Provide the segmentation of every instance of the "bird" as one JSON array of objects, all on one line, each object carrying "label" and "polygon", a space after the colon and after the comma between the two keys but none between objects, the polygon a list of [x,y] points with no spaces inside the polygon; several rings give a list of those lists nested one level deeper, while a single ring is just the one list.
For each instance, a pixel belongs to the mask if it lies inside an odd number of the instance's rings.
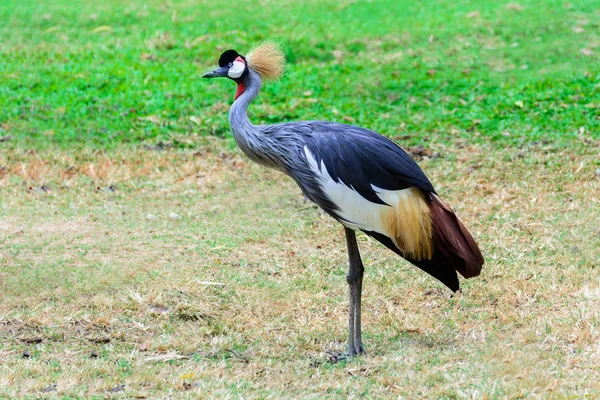
[{"label": "bird", "polygon": [[440,281],[455,293],[460,290],[457,272],[465,278],[478,277],[485,261],[475,240],[450,207],[442,200],[421,168],[399,145],[387,137],[365,128],[346,124],[322,121],[287,122],[269,125],[255,125],[250,122],[247,112],[249,105],[260,92],[264,81],[278,80],[285,70],[285,57],[279,43],[267,40],[258,44],[244,56],[233,49],[225,50],[218,59],[218,68],[203,74],[203,78],[229,78],[238,85],[229,113],[229,124],[236,144],[249,159],[263,166],[280,171],[295,181],[304,195],[343,226],[348,254],[348,332],[347,351],[338,358],[349,358],[364,353],[361,322],[361,303],[364,268],[356,238],[356,232],[363,232],[409,262]]}]

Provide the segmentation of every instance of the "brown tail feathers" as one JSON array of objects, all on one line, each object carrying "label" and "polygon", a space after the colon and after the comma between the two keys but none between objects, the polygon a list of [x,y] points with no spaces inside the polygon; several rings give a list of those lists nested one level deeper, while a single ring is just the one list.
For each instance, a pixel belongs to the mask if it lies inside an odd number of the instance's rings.
[{"label": "brown tail feathers", "polygon": [[444,256],[446,262],[448,263],[465,278],[471,278],[479,275],[484,263],[484,259],[475,241],[465,227],[451,209],[434,193],[429,193],[430,201],[430,210],[432,222],[434,247]]},{"label": "brown tail feathers", "polygon": [[373,231],[364,231],[369,235],[377,240],[396,253],[424,271],[439,280],[454,291],[458,291],[460,287],[456,271],[466,278],[474,277],[480,274],[484,260],[479,248],[470,234],[451,209],[434,193],[423,193],[427,197],[428,213],[431,217],[431,240],[433,244],[433,253],[430,258],[426,257],[415,257],[413,253],[403,251],[398,246],[398,240],[394,240],[387,236]]}]

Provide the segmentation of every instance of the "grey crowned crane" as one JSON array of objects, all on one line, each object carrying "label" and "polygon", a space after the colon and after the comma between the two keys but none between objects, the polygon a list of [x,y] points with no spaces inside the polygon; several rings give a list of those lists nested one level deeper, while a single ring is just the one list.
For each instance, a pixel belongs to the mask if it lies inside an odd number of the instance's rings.
[{"label": "grey crowned crane", "polygon": [[252,125],[247,116],[247,107],[261,90],[263,79],[276,79],[282,76],[285,60],[277,43],[267,41],[255,48],[245,57],[234,50],[223,51],[219,59],[219,68],[203,75],[204,78],[227,77],[238,83],[235,98],[230,110],[229,121],[237,145],[252,160],[264,166],[276,169],[291,177],[307,197],[344,226],[349,260],[349,269],[346,279],[349,286],[349,318],[348,357],[364,352],[361,336],[361,295],[364,269],[354,231],[362,231],[408,261],[439,280],[453,291],[459,291],[457,271],[466,279],[480,274],[484,260],[476,242],[452,210],[442,201],[421,169],[402,148],[386,137],[361,127],[330,122],[308,121],[267,125]]}]

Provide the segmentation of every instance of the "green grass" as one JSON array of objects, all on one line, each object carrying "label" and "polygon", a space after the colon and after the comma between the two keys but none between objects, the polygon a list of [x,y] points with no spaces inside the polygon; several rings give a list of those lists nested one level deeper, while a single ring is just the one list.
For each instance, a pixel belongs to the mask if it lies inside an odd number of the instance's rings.
[{"label": "green grass", "polygon": [[[0,5],[0,320],[0,397],[255,398],[599,398],[600,320],[599,259],[600,181],[600,8],[596,1],[262,1],[26,1],[4,0]],[[345,363],[330,363],[328,353],[343,350],[346,337],[346,257],[342,227],[304,200],[291,179],[252,164],[233,148],[226,116],[235,86],[230,82],[201,80],[201,74],[214,66],[222,50],[232,47],[244,52],[264,37],[282,41],[289,63],[285,77],[267,86],[250,110],[255,124],[304,119],[336,120],[365,126],[395,138],[413,152],[443,198],[455,209],[482,247],[486,262],[481,277],[461,282],[464,292],[452,298],[443,286],[363,235],[358,238],[366,268],[363,308],[366,355]]]},{"label": "green grass", "polygon": [[0,11],[0,117],[4,132],[21,146],[78,146],[114,147],[124,143],[155,143],[162,141],[188,148],[204,135],[227,136],[226,109],[233,96],[232,83],[203,81],[200,74],[212,67],[223,49],[233,47],[245,53],[255,41],[271,37],[283,43],[290,65],[282,81],[268,86],[252,111],[256,123],[301,119],[349,120],[391,136],[406,136],[409,144],[430,140],[445,140],[452,135],[489,137],[504,144],[541,139],[564,142],[574,138],[581,127],[598,136],[600,99],[599,36],[600,9],[595,1],[522,1],[518,5],[494,1],[375,1],[371,2],[333,1],[269,2],[267,7],[258,2],[190,1],[107,1],[101,2],[56,0],[51,2],[4,1]]}]

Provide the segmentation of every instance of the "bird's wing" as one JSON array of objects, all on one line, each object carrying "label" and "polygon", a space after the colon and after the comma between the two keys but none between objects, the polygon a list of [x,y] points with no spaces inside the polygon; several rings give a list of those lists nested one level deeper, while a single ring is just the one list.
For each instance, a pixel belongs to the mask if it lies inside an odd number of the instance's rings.
[{"label": "bird's wing", "polygon": [[291,157],[302,157],[306,163],[288,163],[289,173],[298,183],[305,194],[341,223],[352,229],[363,231],[412,263],[441,281],[455,291],[459,288],[456,270],[466,277],[477,276],[481,270],[483,258],[475,242],[451,209],[438,198],[432,185],[421,169],[404,150],[387,138],[371,131],[353,126],[324,122],[307,122],[273,126],[271,133],[279,132],[279,138],[295,138],[286,144],[294,149]]},{"label": "bird's wing", "polygon": [[388,138],[369,130],[353,126],[326,122],[308,122],[305,129],[300,130],[307,148],[313,155],[318,166],[324,165],[331,178],[350,187],[366,199],[374,203],[384,204],[383,200],[378,196],[374,187],[390,191],[395,191],[414,187],[426,192],[435,192],[431,183],[417,164],[402,148]]},{"label": "bird's wing", "polygon": [[371,131],[353,126],[322,122],[296,123],[281,128],[294,130],[301,140],[302,147],[299,151],[306,162],[297,164],[290,172],[305,193],[323,209],[343,224],[351,229],[377,232],[387,236],[405,253],[419,259],[431,256],[432,249],[430,216],[426,194],[435,193],[432,185],[418,166],[400,147],[390,140]]}]

